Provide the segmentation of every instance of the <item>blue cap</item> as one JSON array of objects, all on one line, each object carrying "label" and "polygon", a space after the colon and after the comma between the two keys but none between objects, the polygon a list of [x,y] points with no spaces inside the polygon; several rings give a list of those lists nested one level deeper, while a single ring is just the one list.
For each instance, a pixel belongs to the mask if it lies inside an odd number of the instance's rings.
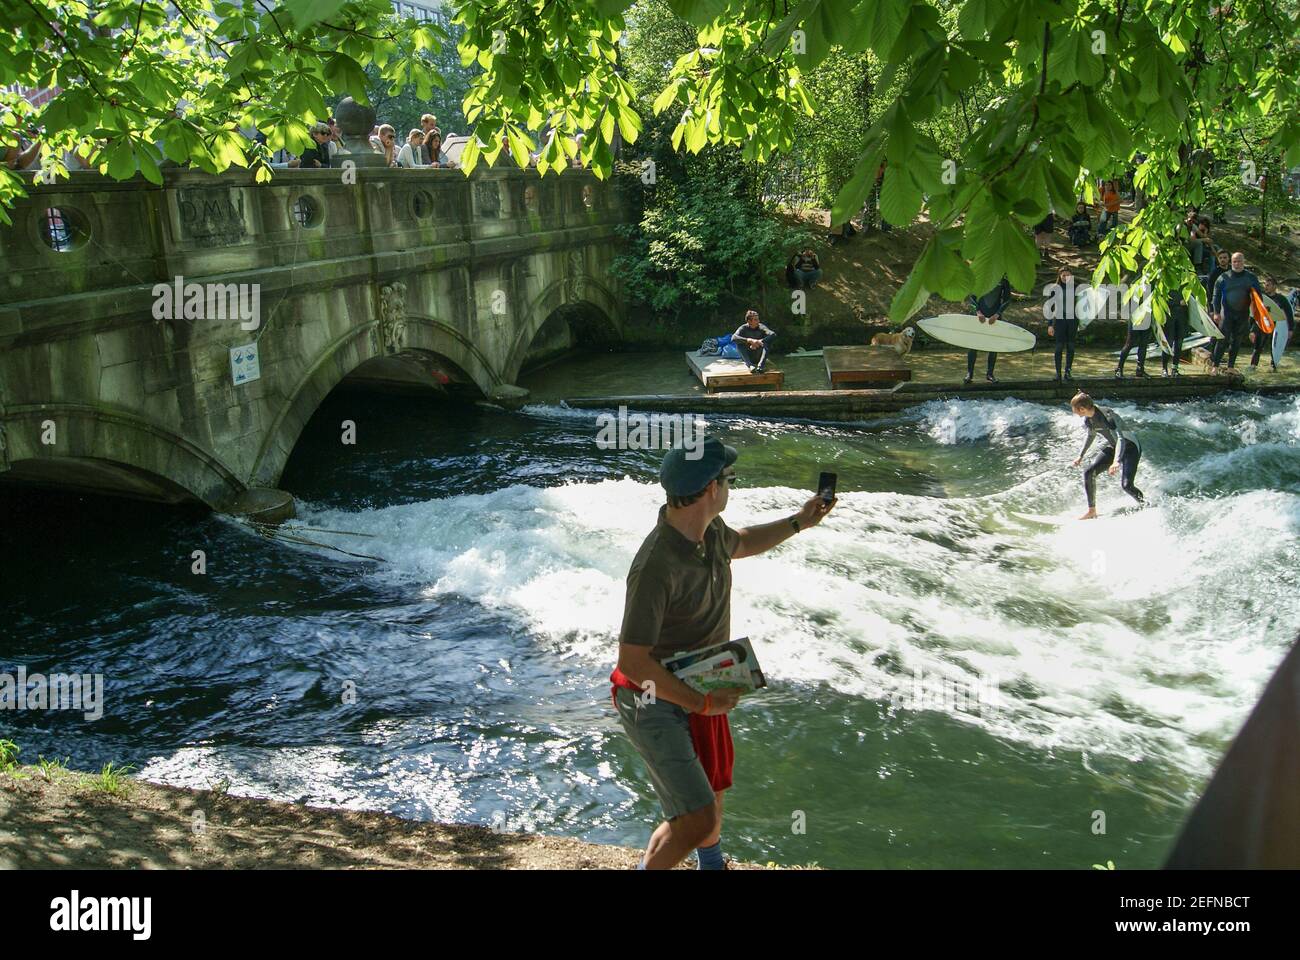
[{"label": "blue cap", "polygon": [[702,445],[692,450],[679,447],[669,450],[663,459],[660,472],[661,484],[670,496],[688,496],[699,493],[727,467],[736,461],[738,453],[735,448],[725,445],[718,438],[710,437],[705,439]]}]

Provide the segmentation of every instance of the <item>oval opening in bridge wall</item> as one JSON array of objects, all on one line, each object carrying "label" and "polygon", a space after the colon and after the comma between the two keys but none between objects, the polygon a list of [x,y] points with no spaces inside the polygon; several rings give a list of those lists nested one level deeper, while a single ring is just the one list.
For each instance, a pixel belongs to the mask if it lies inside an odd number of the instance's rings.
[{"label": "oval opening in bridge wall", "polygon": [[71,207],[48,207],[43,210],[39,226],[41,239],[50,250],[61,253],[75,250],[84,244],[90,235],[84,216]]},{"label": "oval opening in bridge wall", "polygon": [[322,222],[323,218],[320,206],[311,196],[301,195],[293,200],[290,209],[291,216],[297,225],[304,228],[316,227]]}]

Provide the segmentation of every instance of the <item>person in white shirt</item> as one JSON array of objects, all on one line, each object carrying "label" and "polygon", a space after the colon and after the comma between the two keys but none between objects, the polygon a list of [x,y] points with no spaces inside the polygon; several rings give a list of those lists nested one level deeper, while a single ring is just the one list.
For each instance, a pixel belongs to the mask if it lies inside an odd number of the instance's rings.
[{"label": "person in white shirt", "polygon": [[419,129],[411,129],[408,134],[407,142],[401,147],[397,155],[396,166],[404,168],[412,168],[423,166],[421,152],[423,135]]}]

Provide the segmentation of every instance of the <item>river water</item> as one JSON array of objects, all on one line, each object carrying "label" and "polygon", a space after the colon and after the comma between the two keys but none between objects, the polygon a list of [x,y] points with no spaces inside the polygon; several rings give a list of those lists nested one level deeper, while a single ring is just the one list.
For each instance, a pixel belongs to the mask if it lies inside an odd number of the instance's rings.
[{"label": "river water", "polygon": [[[733,634],[751,636],[771,685],[732,714],[738,769],[728,803],[724,850],[745,859],[838,867],[1152,867],[1162,862],[1180,823],[1300,625],[1296,532],[1300,522],[1300,399],[1235,396],[1174,406],[1117,404],[1145,448],[1138,479],[1151,505],[1134,511],[1112,477],[1101,482],[1099,522],[1074,523],[1083,506],[1079,472],[1069,469],[1082,437],[1069,410],[1013,401],[935,402],[880,423],[836,426],[719,418],[710,428],[742,452],[726,521],[737,527],[790,514],[826,468],[839,472],[840,504],[819,528],[734,567]],[[656,820],[654,795],[608,704],[626,568],[657,513],[657,452],[598,450],[593,414],[544,403],[515,414],[417,399],[334,393],[307,428],[281,484],[301,498],[298,524],[319,542],[382,559],[362,560],[319,547],[263,540],[230,520],[111,500],[0,490],[0,668],[105,674],[106,712],[97,722],[67,713],[0,713],[0,732],[22,745],[21,760],[68,756],[76,769],[129,762],[144,779],[199,788],[227,780],[233,793],[642,846]],[[342,420],[357,422],[357,444],[340,443]],[[206,574],[192,573],[194,550],[206,553]]]}]

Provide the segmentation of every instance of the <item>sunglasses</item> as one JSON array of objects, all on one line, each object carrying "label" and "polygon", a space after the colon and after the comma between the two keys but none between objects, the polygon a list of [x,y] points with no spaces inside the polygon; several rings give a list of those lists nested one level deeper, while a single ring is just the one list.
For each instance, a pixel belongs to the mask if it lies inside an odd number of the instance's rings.
[{"label": "sunglasses", "polygon": [[721,474],[718,478],[719,483],[726,483],[733,487],[734,487],[737,481],[737,474],[733,472],[733,473],[727,473]]}]

